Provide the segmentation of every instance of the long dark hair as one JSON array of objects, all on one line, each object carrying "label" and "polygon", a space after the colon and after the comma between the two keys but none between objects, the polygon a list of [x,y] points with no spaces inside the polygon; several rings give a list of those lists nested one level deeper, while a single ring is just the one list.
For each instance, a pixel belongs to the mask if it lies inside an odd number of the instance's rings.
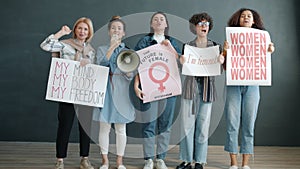
[{"label": "long dark hair", "polygon": [[168,35],[169,31],[169,25],[167,17],[165,13],[159,11],[155,13],[154,13],[151,18],[150,23],[150,33],[154,33],[154,31],[152,27],[151,26],[152,21],[155,15],[160,14],[164,16],[166,21],[167,26],[164,31],[164,35]]},{"label": "long dark hair", "polygon": [[231,27],[240,27],[240,22],[239,24],[240,17],[242,13],[243,12],[248,10],[249,11],[252,13],[254,21],[254,25],[253,23],[252,28],[260,29],[261,30],[265,30],[262,18],[258,12],[252,9],[246,8],[241,8],[232,15],[227,23],[228,26]]}]

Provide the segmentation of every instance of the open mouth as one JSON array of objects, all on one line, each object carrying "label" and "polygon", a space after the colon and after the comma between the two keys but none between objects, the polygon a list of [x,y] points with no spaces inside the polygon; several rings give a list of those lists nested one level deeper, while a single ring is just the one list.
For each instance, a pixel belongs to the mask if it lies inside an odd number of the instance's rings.
[{"label": "open mouth", "polygon": [[246,24],[250,22],[247,20],[245,20],[244,23],[246,23]]}]

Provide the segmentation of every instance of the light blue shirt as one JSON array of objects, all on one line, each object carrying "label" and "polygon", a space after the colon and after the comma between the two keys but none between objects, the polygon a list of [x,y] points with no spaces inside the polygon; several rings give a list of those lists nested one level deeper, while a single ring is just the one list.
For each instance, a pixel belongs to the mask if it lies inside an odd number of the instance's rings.
[{"label": "light blue shirt", "polygon": [[100,65],[110,67],[110,74],[108,80],[107,89],[103,108],[95,108],[93,115],[93,120],[98,121],[110,123],[127,123],[132,122],[135,118],[135,113],[134,108],[130,101],[129,94],[129,87],[130,81],[133,77],[128,78],[125,74],[121,72],[117,66],[116,62],[118,54],[123,50],[126,50],[124,43],[121,43],[119,47],[116,48],[109,59],[107,59],[106,54],[109,48],[108,45],[98,47],[96,56],[97,60],[96,63]]}]

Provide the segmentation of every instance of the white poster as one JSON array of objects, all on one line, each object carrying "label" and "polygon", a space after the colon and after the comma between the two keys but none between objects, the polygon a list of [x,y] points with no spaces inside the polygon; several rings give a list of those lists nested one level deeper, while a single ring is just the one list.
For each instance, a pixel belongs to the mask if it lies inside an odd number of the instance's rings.
[{"label": "white poster", "polygon": [[181,94],[181,83],[176,56],[172,51],[176,51],[171,49],[167,46],[159,44],[158,44],[136,51],[140,58],[140,64],[138,70],[140,77],[141,84],[144,95],[144,103],[162,99],[170,97]]},{"label": "white poster", "polygon": [[103,107],[108,77],[109,69],[108,67],[101,66],[92,64],[88,64],[84,66],[80,66],[80,62],[64,59],[56,58],[52,58],[48,81],[47,91],[46,95],[46,99],[54,101],[71,103],[90,106],[99,107]]},{"label": "white poster", "polygon": [[267,51],[271,40],[268,32],[266,31],[251,28],[237,27],[226,27],[226,38],[229,43],[230,48],[227,51],[226,73],[227,85],[260,85],[271,86],[271,53]]},{"label": "white poster", "polygon": [[219,45],[205,48],[200,48],[188,45],[185,45],[184,51],[184,55],[186,59],[184,65],[183,63],[182,72],[183,75],[196,76],[213,76],[220,75],[221,73],[221,65],[218,61],[219,53]]}]

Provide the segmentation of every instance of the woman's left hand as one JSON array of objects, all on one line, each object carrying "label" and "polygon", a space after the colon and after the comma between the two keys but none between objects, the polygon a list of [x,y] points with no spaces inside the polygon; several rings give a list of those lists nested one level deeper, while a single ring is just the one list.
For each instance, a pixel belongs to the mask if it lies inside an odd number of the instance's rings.
[{"label": "woman's left hand", "polygon": [[182,56],[179,58],[180,63],[183,64],[185,63],[186,59],[184,55],[180,55]]},{"label": "woman's left hand", "polygon": [[268,47],[268,52],[273,53],[275,50],[274,44],[271,42]]},{"label": "woman's left hand", "polygon": [[176,59],[178,59],[178,57],[179,57],[177,52],[173,46],[172,46],[171,42],[167,39],[166,39],[162,41],[161,44],[166,46],[170,47],[171,50],[170,51],[176,55]]}]

